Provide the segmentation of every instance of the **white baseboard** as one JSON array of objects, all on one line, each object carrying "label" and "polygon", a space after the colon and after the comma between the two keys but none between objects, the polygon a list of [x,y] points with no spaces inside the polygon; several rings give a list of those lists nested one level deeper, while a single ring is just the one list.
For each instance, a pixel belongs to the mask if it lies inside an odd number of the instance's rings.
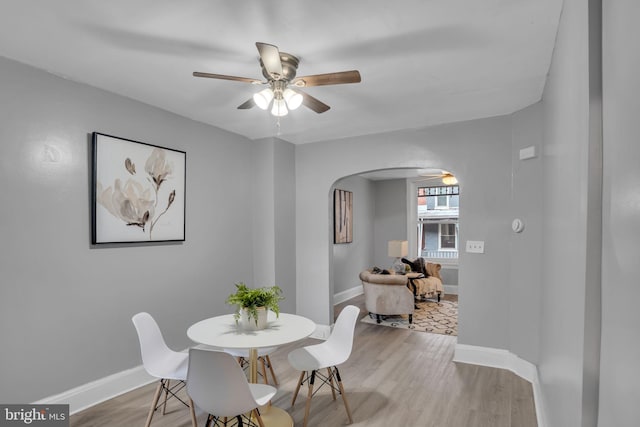
[{"label": "white baseboard", "polygon": [[443,287],[445,294],[453,295],[457,295],[458,293],[458,286],[456,285],[449,285],[443,284]]},{"label": "white baseboard", "polygon": [[532,384],[533,393],[538,427],[546,427],[547,425],[543,399],[539,381],[537,367],[533,364],[525,360],[520,358],[507,350],[461,344],[456,344],[455,354],[453,360],[454,362],[458,362],[491,367],[509,370]]},{"label": "white baseboard", "polygon": [[363,288],[361,284],[357,286],[349,289],[338,293],[333,295],[333,304],[336,305],[346,301],[359,295],[363,294]]},{"label": "white baseboard", "polygon": [[66,391],[56,395],[50,396],[33,403],[34,404],[69,404],[69,411],[71,415],[132,390],[151,383],[157,379],[146,373],[142,365],[134,368],[111,375]]}]

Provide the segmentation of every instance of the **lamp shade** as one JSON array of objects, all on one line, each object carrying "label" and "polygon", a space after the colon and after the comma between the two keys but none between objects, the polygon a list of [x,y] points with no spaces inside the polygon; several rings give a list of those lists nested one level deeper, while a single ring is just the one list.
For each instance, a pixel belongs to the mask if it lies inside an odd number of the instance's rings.
[{"label": "lamp shade", "polygon": [[271,114],[278,117],[285,116],[288,114],[288,111],[285,100],[281,98],[276,98],[273,102],[272,111],[271,109]]},{"label": "lamp shade", "polygon": [[388,242],[388,257],[398,258],[403,257],[408,255],[408,241],[404,240],[392,240]]},{"label": "lamp shade", "polygon": [[283,97],[285,100],[289,109],[294,110],[298,108],[302,104],[303,96],[289,88],[286,88],[283,93]]},{"label": "lamp shade", "polygon": [[253,95],[253,99],[256,105],[263,110],[267,109],[271,101],[274,97],[274,92],[269,88],[267,88]]}]

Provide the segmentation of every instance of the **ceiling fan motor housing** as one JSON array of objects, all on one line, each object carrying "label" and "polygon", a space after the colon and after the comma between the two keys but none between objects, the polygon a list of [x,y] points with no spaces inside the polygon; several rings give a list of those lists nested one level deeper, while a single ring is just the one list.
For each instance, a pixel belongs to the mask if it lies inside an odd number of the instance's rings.
[{"label": "ceiling fan motor housing", "polygon": [[280,76],[272,76],[265,68],[262,59],[259,59],[260,64],[262,71],[263,76],[269,81],[274,80],[284,80],[288,82],[294,79],[296,75],[297,70],[299,63],[299,59],[292,55],[284,52],[280,52],[280,57],[282,65],[282,70],[283,74]]}]

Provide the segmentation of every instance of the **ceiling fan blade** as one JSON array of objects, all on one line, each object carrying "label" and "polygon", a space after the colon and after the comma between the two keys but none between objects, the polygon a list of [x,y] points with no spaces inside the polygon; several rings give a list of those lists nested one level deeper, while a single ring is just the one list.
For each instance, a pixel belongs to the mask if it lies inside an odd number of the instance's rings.
[{"label": "ceiling fan blade", "polygon": [[283,75],[282,62],[281,64],[280,54],[277,46],[265,43],[256,42],[256,46],[259,52],[262,64],[269,75],[275,80],[279,80]]},{"label": "ceiling fan blade", "polygon": [[304,76],[296,78],[290,84],[300,87],[305,87],[327,85],[331,85],[353,83],[357,83],[361,82],[361,77],[359,71],[355,70],[348,71]]},{"label": "ceiling fan blade", "polygon": [[262,84],[263,82],[255,79],[242,77],[223,75],[219,74],[215,74],[200,72],[193,72],[193,77],[201,77],[218,79],[236,81],[244,82],[254,84]]},{"label": "ceiling fan blade", "polygon": [[248,109],[252,108],[256,105],[253,99],[254,98],[251,98],[245,102],[237,107],[237,109]]},{"label": "ceiling fan blade", "polygon": [[320,101],[314,97],[299,90],[298,91],[303,97],[302,104],[315,112],[320,114],[329,110],[330,106]]}]

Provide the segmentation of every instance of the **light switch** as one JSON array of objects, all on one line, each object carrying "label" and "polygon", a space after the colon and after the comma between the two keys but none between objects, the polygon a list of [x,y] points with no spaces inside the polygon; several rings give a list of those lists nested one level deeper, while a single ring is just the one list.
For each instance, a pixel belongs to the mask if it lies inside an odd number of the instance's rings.
[{"label": "light switch", "polygon": [[471,253],[484,253],[484,241],[467,241],[466,244],[466,252]]},{"label": "light switch", "polygon": [[525,160],[529,159],[534,158],[536,157],[536,153],[535,146],[530,146],[525,148],[524,148],[519,151],[519,159],[521,160]]}]

